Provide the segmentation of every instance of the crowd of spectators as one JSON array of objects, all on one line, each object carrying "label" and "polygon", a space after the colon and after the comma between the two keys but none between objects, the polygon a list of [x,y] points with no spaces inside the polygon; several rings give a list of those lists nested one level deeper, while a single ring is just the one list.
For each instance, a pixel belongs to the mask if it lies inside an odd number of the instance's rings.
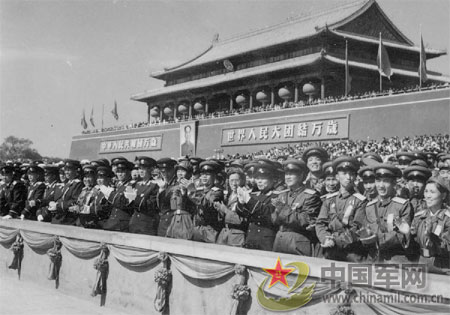
[{"label": "crowd of spectators", "polygon": [[81,134],[91,134],[141,128],[157,125],[162,125],[181,122],[183,121],[209,119],[245,114],[260,112],[274,111],[293,108],[326,104],[340,102],[364,99],[377,97],[394,95],[430,90],[446,88],[450,87],[450,83],[443,83],[439,84],[433,83],[421,88],[418,85],[399,89],[391,89],[380,92],[372,91],[345,96],[330,96],[323,99],[312,99],[311,101],[287,102],[279,104],[267,104],[251,108],[245,107],[235,108],[231,110],[227,109],[221,110],[206,114],[204,113],[199,113],[192,116],[184,115],[174,118],[170,117],[161,121],[158,117],[152,122],[142,122],[117,126],[108,127],[101,129],[84,130]]},{"label": "crowd of spectators", "polygon": [[326,150],[331,159],[344,155],[355,156],[369,152],[373,152],[378,154],[382,157],[384,161],[388,161],[392,157],[398,152],[410,152],[414,151],[431,152],[437,153],[450,151],[450,134],[437,134],[435,135],[424,135],[409,137],[400,137],[396,136],[379,140],[372,139],[362,140],[344,140],[313,142],[304,142],[278,147],[274,147],[265,151],[263,150],[245,154],[228,155],[227,159],[231,160],[241,158],[246,159],[267,158],[275,160],[279,158],[301,156],[306,149],[315,146],[319,146]]}]

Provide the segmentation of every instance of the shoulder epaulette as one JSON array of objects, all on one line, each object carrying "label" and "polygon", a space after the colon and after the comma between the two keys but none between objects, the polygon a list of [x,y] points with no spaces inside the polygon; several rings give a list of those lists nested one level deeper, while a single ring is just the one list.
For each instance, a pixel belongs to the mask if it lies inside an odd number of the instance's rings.
[{"label": "shoulder epaulette", "polygon": [[220,188],[216,187],[212,187],[211,190],[214,191],[220,191]]},{"label": "shoulder epaulette", "polygon": [[40,185],[44,183],[40,181],[38,181],[37,183],[36,181],[36,185]]},{"label": "shoulder epaulette", "polygon": [[360,200],[362,201],[366,200],[366,197],[359,193],[354,193],[353,196],[354,196]]},{"label": "shoulder epaulette", "polygon": [[291,190],[289,189],[284,189],[286,190],[277,191],[273,191],[274,194],[279,194],[283,193],[288,192]]},{"label": "shoulder epaulette", "polygon": [[423,211],[420,211],[414,214],[415,218],[416,216],[420,216],[424,214],[425,214],[425,210],[421,210]]},{"label": "shoulder epaulette", "polygon": [[338,191],[336,192],[327,194],[326,197],[326,199],[328,199],[336,196],[340,193]]},{"label": "shoulder epaulette", "polygon": [[312,189],[306,188],[304,191],[305,193],[313,195],[317,193],[317,191]]},{"label": "shoulder epaulette", "polygon": [[376,199],[371,200],[370,202],[368,202],[366,206],[368,206],[374,204],[379,200]]},{"label": "shoulder epaulette", "polygon": [[82,181],[79,179],[73,179],[75,180],[72,182],[78,183]]},{"label": "shoulder epaulette", "polygon": [[393,199],[392,197],[392,201],[402,204],[402,205],[406,203],[407,201],[406,199],[398,197],[394,197]]},{"label": "shoulder epaulette", "polygon": [[252,194],[256,196],[258,196],[260,193],[260,191],[253,191],[255,192],[251,192],[248,194],[252,195]]}]

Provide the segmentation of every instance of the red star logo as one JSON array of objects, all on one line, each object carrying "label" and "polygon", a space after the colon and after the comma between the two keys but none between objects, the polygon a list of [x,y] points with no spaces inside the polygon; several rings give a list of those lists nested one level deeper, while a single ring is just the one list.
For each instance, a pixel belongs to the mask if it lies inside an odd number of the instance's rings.
[{"label": "red star logo", "polygon": [[293,268],[289,268],[283,269],[281,263],[280,258],[278,257],[275,268],[273,269],[267,269],[263,268],[263,270],[271,275],[271,280],[269,285],[269,289],[271,287],[278,282],[280,282],[287,287],[289,287],[288,283],[287,282],[286,276],[294,270]]}]

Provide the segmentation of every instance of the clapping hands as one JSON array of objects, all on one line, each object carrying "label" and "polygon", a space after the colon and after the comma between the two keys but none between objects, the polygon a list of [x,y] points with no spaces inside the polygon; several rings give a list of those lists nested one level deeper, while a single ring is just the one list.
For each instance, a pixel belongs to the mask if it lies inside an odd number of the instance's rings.
[{"label": "clapping hands", "polygon": [[248,190],[242,187],[238,187],[237,189],[237,193],[238,201],[243,204],[247,203],[250,199],[250,195]]}]

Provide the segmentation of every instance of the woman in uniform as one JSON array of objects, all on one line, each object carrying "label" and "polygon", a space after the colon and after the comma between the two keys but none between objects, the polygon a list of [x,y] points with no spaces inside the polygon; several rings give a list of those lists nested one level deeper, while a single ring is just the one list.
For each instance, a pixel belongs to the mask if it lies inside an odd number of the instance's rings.
[{"label": "woman in uniform", "polygon": [[427,264],[429,272],[444,274],[450,274],[450,210],[448,206],[449,190],[446,186],[444,180],[439,177],[432,177],[427,182],[424,193],[424,197],[426,204],[426,208],[416,213],[413,220],[411,230],[412,235],[420,246],[420,257],[419,262]]}]

